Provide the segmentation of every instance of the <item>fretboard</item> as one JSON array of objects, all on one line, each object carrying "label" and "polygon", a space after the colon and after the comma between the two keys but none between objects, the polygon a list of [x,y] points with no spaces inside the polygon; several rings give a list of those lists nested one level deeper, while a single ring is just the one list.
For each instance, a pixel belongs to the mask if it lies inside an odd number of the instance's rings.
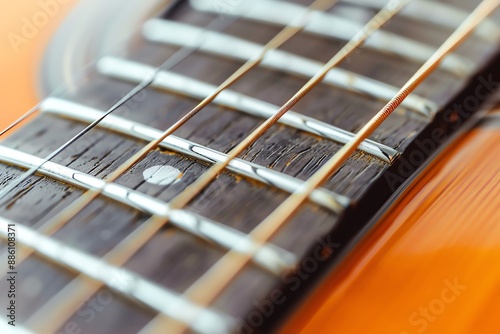
[{"label": "fretboard", "polygon": [[[18,266],[18,323],[36,331],[41,319],[56,319],[59,304],[75,307],[71,317],[55,327],[61,332],[74,325],[84,333],[137,333],[161,313],[184,323],[195,312],[203,325],[188,324],[193,331],[219,333],[219,328],[246,328],[266,332],[277,314],[283,313],[325,267],[354,238],[389,197],[462,122],[480,108],[480,103],[473,103],[464,118],[453,105],[473,102],[466,97],[475,87],[498,78],[491,66],[496,57],[500,28],[489,20],[438,67],[323,186],[315,190],[307,204],[262,248],[208,308],[199,307],[183,294],[230,250],[252,251],[254,245],[246,236],[302,185],[396,94],[400,88],[437,49],[480,1],[414,1],[337,67],[228,167],[186,207],[172,208],[168,203],[204,174],[213,163],[224,161],[230,151],[291,97],[384,5],[384,1],[349,0],[317,14],[317,18],[276,50],[270,51],[258,66],[249,71],[115,182],[104,183],[109,175],[198,104],[251,58],[291,20],[287,15],[302,10],[312,2],[303,0],[258,5],[255,10],[238,12],[238,4],[228,8],[220,19],[210,1],[183,2],[147,22],[127,55],[102,57],[77,87],[42,102],[37,118],[0,143],[0,184],[6,186],[29,168],[44,165],[0,201],[0,223],[14,222],[18,227],[17,245],[26,245],[30,255]],[[159,69],[153,82],[46,164],[42,160],[100,117],[168,59],[196,43],[204,30],[203,43],[174,66]],[[116,264],[108,258],[128,237],[133,248],[136,231],[147,228],[152,216],[169,220],[122,264]],[[102,189],[98,197],[60,228],[49,234],[46,224],[83,195],[96,187]],[[287,299],[286,303],[275,302],[276,314],[262,315],[261,305],[272,298]],[[438,132],[443,139],[428,149],[420,146]],[[424,16],[426,5],[436,10],[443,22]],[[215,21],[227,22],[236,16],[243,16],[227,27]],[[78,297],[82,286],[92,293]],[[206,30],[207,25],[225,28]],[[2,281],[2,296],[7,295]]]}]

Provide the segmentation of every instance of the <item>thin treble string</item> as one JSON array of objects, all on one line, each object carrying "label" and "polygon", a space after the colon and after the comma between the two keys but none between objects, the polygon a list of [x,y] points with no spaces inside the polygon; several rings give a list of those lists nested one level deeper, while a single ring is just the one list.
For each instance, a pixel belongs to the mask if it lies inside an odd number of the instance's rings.
[{"label": "thin treble string", "polygon": [[[251,59],[220,85],[211,95],[206,98],[187,114],[163,133],[159,138],[151,142],[106,178],[107,183],[112,182],[143,158],[166,138],[216,98],[218,94],[242,77],[252,69],[260,64],[267,52],[278,47],[303,29],[304,23],[292,22],[296,25],[290,25],[286,27],[264,46],[259,56]],[[39,329],[42,325],[45,331],[55,330],[69,317],[73,314],[71,310],[81,304],[80,297],[85,300],[102,286],[100,283],[83,280],[81,284],[76,284],[73,299],[66,296],[57,296],[48,303],[57,308],[57,314],[48,314],[41,312],[35,314],[29,319],[29,323],[35,324]],[[167,222],[162,221],[161,225],[154,224],[154,220],[150,219],[131,235],[116,247],[104,259],[114,265],[121,266],[132,256],[136,253],[145,242]],[[52,234],[63,226],[98,196],[103,190],[89,190],[79,199],[46,224],[40,230],[46,234]],[[316,0],[311,6],[306,9],[305,16],[313,10],[324,10],[334,5],[340,0]],[[139,236],[143,238],[144,242],[138,241]],[[49,306],[43,309],[51,309]]]},{"label": "thin treble string", "polygon": [[[5,201],[4,197],[17,187],[20,184],[34,174],[48,162],[50,161],[98,125],[104,119],[137,95],[150,85],[155,79],[157,74],[163,70],[170,69],[178,64],[198,49],[194,47],[185,46],[176,52],[147,76],[137,85],[109,109],[100,117],[94,121],[46,157],[42,162],[28,170],[9,183],[6,187],[0,190],[0,204],[3,204]],[[206,28],[212,30],[223,30],[237,20],[233,18],[226,20],[221,20],[218,18],[212,21]],[[23,116],[5,129],[1,134],[5,133],[27,118],[35,113],[37,109],[43,102],[43,101],[36,106]]]},{"label": "thin treble string", "polygon": [[[224,162],[216,164],[212,167],[199,179],[175,198],[172,202],[175,208],[179,208],[187,204],[223,170],[231,160],[240,154],[251,145],[274,124],[304,96],[317,85],[319,84],[330,70],[344,60],[363,44],[367,38],[393,17],[409,0],[392,1],[368,22],[363,29],[359,32],[312,78],[286,103],[278,110],[274,116],[269,118],[258,128],[254,131],[229,153],[228,157]],[[147,332],[154,332],[160,328],[168,328],[174,332],[183,332],[187,325],[176,321],[171,321],[163,315],[161,315],[144,330]],[[160,226],[166,222],[165,218],[157,217],[151,217],[152,224]],[[136,235],[136,239],[142,242],[146,242],[146,237],[142,235]],[[192,297],[188,292],[187,297]],[[193,300],[197,303],[199,300]],[[202,306],[207,304],[201,303]]]},{"label": "thin treble string", "polygon": [[[1,131],[0,132],[0,139],[7,133],[31,116],[37,113],[44,102],[49,99],[61,95],[66,91],[65,86],[53,89],[51,93],[40,101],[33,107],[16,120]],[[80,81],[82,77],[88,74],[90,68],[96,64],[90,64],[83,67],[83,69],[73,76],[76,82]],[[160,3],[156,6],[157,10],[161,10],[162,5]],[[212,22],[210,23],[215,23],[215,20]],[[171,56],[172,58],[175,54]],[[42,165],[40,168],[44,166]]]},{"label": "thin treble string", "polygon": [[[264,47],[258,57],[253,58],[245,63],[232,75],[221,84],[216,90],[170,127],[159,137],[151,142],[120,166],[104,180],[108,183],[113,182],[148,154],[152,150],[156,148],[163,140],[174,132],[216,98],[218,94],[227,88],[242,77],[263,60],[267,52],[278,47],[302,29],[302,26],[287,26],[279,33]],[[72,219],[102,192],[102,189],[89,190],[77,200],[41,227],[40,231],[46,234],[50,234],[54,233]],[[316,0],[307,10],[327,8],[332,6],[340,0]]]},{"label": "thin treble string", "polygon": [[[45,97],[40,101],[33,107],[16,120],[6,127],[0,132],[0,139],[7,133],[27,119],[37,113],[44,102],[49,99],[57,96],[61,96],[66,90],[64,87],[60,87],[53,90],[49,95]],[[74,76],[77,83],[84,76],[88,73],[88,69],[92,67],[92,64],[86,67],[79,73]]]},{"label": "thin treble string", "polygon": [[[338,152],[318,171],[310,178],[302,188],[293,194],[250,233],[250,237],[260,246],[269,241],[282,226],[297,213],[300,208],[307,200],[313,190],[323,184],[352,154],[360,143],[370,135],[402,102],[415,88],[437,68],[442,60],[465,40],[483,20],[487,18],[500,4],[500,0],[484,0],[457,29],[426,62],[410,79],[390,101],[357,133],[355,137]],[[205,306],[209,305],[239,273],[250,260],[254,254],[242,254],[232,250],[220,260],[186,292],[186,296],[198,305]],[[186,329],[186,325],[175,322],[156,321],[152,322],[153,326],[148,326],[147,330],[151,332],[159,328],[169,328],[169,333],[181,333]],[[172,324],[174,327],[163,327]]]},{"label": "thin treble string", "polygon": [[38,111],[42,102],[39,102],[39,103],[12,123],[0,132],[0,138],[15,127],[27,119]]},{"label": "thin treble string", "polygon": [[[66,90],[64,86],[54,89],[49,95],[45,97],[40,101],[33,107],[12,123],[3,129],[0,133],[0,139],[7,133],[27,119],[37,113],[44,102],[49,99],[54,97],[63,95]],[[85,67],[78,73],[74,77],[76,82],[80,81],[82,77],[88,74],[89,70],[92,66],[91,64]]]},{"label": "thin treble string", "polygon": [[[185,59],[190,55],[197,50],[197,47],[183,47],[170,56],[161,66],[156,69],[153,73],[157,73],[161,71],[170,69]],[[212,21],[207,25],[206,29],[211,29],[219,31],[224,31],[229,26],[234,23],[237,19],[228,19],[221,22],[220,17]],[[17,255],[17,263],[20,264],[33,253],[33,250],[25,248],[20,248]],[[50,234],[54,233],[59,229],[52,226],[56,225],[49,222],[47,222],[38,227],[42,233]],[[97,124],[113,111],[113,110],[108,111],[108,112],[93,123]],[[49,159],[38,165],[34,172],[43,166]],[[136,89],[139,87],[147,87],[144,80],[140,85],[135,87]],[[136,92],[136,94],[140,92],[140,90]],[[39,106],[43,101],[37,105]]]},{"label": "thin treble string", "polygon": [[[104,118],[112,113],[121,106],[139,93],[152,82],[152,78],[147,78],[134,88],[108,110],[104,115],[97,119],[85,128],[46,157],[42,162],[26,171],[11,182],[4,188],[0,191],[0,204],[4,203],[6,199],[2,202],[1,200],[20,184],[34,174],[48,162],[58,155],[72,144],[82,137],[101,122]],[[33,110],[29,113],[34,114]]]},{"label": "thin treble string", "polygon": [[[218,296],[229,283],[255,254],[241,254],[232,249],[214,266],[200,279],[190,288],[186,291],[185,296],[198,305],[206,306],[214,299]],[[334,66],[344,59],[358,47],[374,32],[393,17],[393,16],[410,1],[391,1],[359,32],[345,46],[325,67]],[[187,328],[187,324],[182,323],[174,319],[171,319],[163,315],[158,315],[149,325],[145,327],[141,333],[153,333],[162,328],[169,328],[169,332],[174,333],[183,333]],[[310,82],[303,87],[284,107],[291,108],[296,101],[301,97],[304,89],[306,90],[315,82],[316,78],[312,78]],[[257,227],[249,236],[252,240],[256,238],[259,242],[262,247],[263,237],[259,231],[263,227]],[[309,197],[312,191],[306,191],[303,186],[302,189],[295,194],[305,202]],[[266,226],[276,219],[274,215],[258,226]],[[288,218],[292,217],[296,212],[296,210],[289,212]],[[326,73],[324,69],[317,77],[321,78]],[[206,173],[207,180],[215,174]],[[359,142],[353,146],[354,150],[359,144]],[[265,239],[264,240],[268,241],[272,234]],[[220,275],[224,276],[222,280],[219,280]],[[319,185],[315,185],[314,189]],[[228,266],[230,270],[227,271]]]}]

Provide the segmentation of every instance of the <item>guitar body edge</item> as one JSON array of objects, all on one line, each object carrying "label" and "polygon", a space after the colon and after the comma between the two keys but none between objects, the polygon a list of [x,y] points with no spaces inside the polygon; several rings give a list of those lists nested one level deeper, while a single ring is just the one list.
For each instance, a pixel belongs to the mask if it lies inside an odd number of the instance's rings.
[{"label": "guitar body edge", "polygon": [[354,249],[316,290],[291,318],[281,333],[393,333],[397,334],[428,333],[498,333],[497,300],[500,295],[500,270],[496,264],[500,258],[500,176],[498,163],[500,132],[500,109],[483,118],[477,126],[444,151],[436,162],[424,171],[419,178]]}]

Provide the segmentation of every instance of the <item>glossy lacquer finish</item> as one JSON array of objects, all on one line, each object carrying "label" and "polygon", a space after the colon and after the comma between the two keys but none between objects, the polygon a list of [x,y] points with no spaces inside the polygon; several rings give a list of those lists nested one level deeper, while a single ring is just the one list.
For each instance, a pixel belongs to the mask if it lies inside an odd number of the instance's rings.
[{"label": "glossy lacquer finish", "polygon": [[397,334],[418,333],[498,333],[500,321],[498,314],[498,302],[500,295],[500,168],[499,160],[500,152],[500,113],[495,113],[489,116],[455,145],[446,151],[435,164],[424,172],[423,176],[345,260],[330,278],[326,280],[293,318],[283,333],[393,333]]},{"label": "glossy lacquer finish", "polygon": [[[500,133],[499,127],[491,124],[475,129],[455,146],[446,152],[434,166],[425,172],[423,176],[374,230],[356,248],[335,272],[300,309],[284,331],[288,333],[419,333],[498,333],[497,299],[500,295],[498,284],[500,280],[500,227],[499,166],[498,162]],[[3,107],[0,113],[0,130],[27,111],[39,101],[36,92],[37,71],[44,49],[53,33],[77,0],[24,0],[20,1],[5,1],[0,4],[0,50],[0,95]]]},{"label": "glossy lacquer finish", "polygon": [[36,90],[37,74],[44,50],[54,32],[70,10],[79,1],[75,0],[23,0],[21,1],[1,1],[0,6],[0,98],[2,106],[0,113],[0,129],[3,129],[33,107],[38,101]]}]

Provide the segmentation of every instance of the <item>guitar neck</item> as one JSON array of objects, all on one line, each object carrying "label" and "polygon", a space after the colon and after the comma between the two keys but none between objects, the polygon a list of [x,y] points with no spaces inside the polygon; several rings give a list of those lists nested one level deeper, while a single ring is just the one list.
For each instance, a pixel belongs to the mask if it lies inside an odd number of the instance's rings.
[{"label": "guitar neck", "polygon": [[[30,248],[19,267],[19,311],[30,326],[38,325],[47,311],[47,323],[73,324],[85,332],[137,332],[157,316],[162,306],[185,302],[189,310],[167,310],[174,319],[185,319],[196,305],[180,297],[229,250],[239,247],[248,252],[254,246],[245,237],[306,181],[369,121],[456,28],[443,15],[443,25],[405,10],[332,71],[222,173],[183,208],[168,203],[201,177],[214,162],[224,161],[229,152],[300,89],[380,9],[375,2],[351,1],[318,12],[317,25],[311,24],[265,56],[260,65],[254,67],[131,168],[107,185],[101,183],[135,154],[189,112],[283,29],[279,11],[267,16],[264,10],[237,13],[237,5],[222,17],[195,1],[174,6],[161,16],[146,23],[138,42],[132,45],[126,57],[102,57],[77,86],[42,102],[38,117],[2,142],[0,149],[0,184],[6,184],[32,167],[41,167],[0,201],[3,218],[27,229],[17,237],[23,245],[23,234],[42,241],[42,246],[25,241]],[[462,122],[473,114],[493,91],[495,74],[492,70],[498,48],[478,30],[434,71],[327,182],[313,193],[308,203],[263,248],[206,310],[206,317],[230,324],[236,319],[244,319],[242,328],[266,326],[269,316],[249,317],[272,297],[275,308],[281,300],[294,299],[294,293],[345,248],[386,200]],[[89,190],[97,188],[103,191],[73,218],[59,225],[46,225]],[[479,1],[454,1],[449,12],[467,15]],[[53,315],[60,304],[76,308],[68,320]],[[199,31],[210,25],[211,34],[206,34],[195,51],[182,53],[200,38]],[[151,216],[168,218],[169,223],[157,230],[149,225]],[[44,164],[43,159],[76,136],[77,140]],[[482,84],[485,98],[467,99],[468,93]],[[88,276],[95,280],[91,288],[75,289],[75,282],[83,283]],[[84,135],[78,134],[109,111],[113,112]],[[155,72],[155,78],[134,95],[129,93]],[[150,228],[152,232],[142,246],[137,233]],[[287,13],[307,5],[304,0],[286,7]],[[117,255],[124,245],[134,250],[127,256]],[[421,145],[437,135],[441,138],[431,147]],[[113,273],[125,279],[122,285],[111,282]],[[322,22],[340,25],[344,29],[326,29]],[[88,293],[83,304],[73,296]],[[92,256],[79,264],[80,252]],[[398,39],[389,49],[383,40]],[[167,300],[158,308],[158,295]],[[145,286],[156,293],[147,293],[139,288]],[[60,254],[49,252],[57,244]],[[116,107],[116,103],[127,96],[127,101]],[[232,21],[236,14],[246,17]],[[91,271],[99,266],[101,273]]]}]

